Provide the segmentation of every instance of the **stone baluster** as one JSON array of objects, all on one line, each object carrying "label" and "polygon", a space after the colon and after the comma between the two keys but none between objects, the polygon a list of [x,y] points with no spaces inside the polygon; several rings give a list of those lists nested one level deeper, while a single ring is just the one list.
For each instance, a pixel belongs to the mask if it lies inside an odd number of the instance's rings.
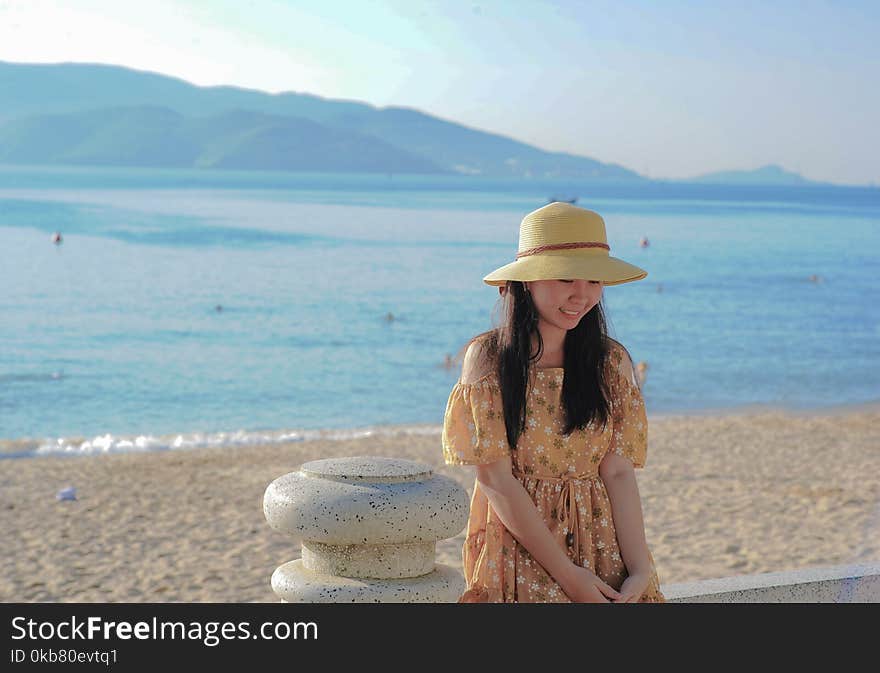
[{"label": "stone baluster", "polygon": [[270,527],[301,540],[302,558],[278,566],[271,579],[273,591],[285,602],[321,603],[333,602],[455,602],[465,589],[464,578],[458,570],[435,562],[435,542],[455,536],[466,526],[469,508],[467,492],[451,478],[433,474],[430,466],[415,461],[380,457],[353,457],[312,461],[270,483],[264,495],[264,513]]}]

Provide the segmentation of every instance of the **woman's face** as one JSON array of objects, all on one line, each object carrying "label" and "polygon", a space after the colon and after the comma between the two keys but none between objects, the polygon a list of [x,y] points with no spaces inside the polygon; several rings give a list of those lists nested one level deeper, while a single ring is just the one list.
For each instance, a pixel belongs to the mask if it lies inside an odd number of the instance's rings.
[{"label": "woman's face", "polygon": [[603,286],[600,281],[578,280],[541,280],[525,282],[539,316],[539,330],[556,329],[567,331],[577,326],[580,321],[602,298]]}]

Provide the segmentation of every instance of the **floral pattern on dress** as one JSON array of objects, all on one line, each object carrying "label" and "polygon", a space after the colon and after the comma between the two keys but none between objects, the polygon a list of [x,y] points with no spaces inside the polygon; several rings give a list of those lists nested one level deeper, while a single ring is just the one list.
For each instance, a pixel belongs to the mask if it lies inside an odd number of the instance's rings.
[{"label": "floral pattern on dress", "polygon": [[[628,357],[620,346],[613,344],[608,357],[611,400],[611,414],[605,429],[593,423],[564,436],[564,409],[561,402],[563,368],[533,369],[528,391],[526,428],[513,452],[508,448],[500,389],[492,373],[471,384],[456,383],[449,397],[444,418],[442,446],[445,463],[453,465],[473,465],[489,463],[509,455],[514,472],[535,504],[551,532],[572,561],[591,570],[617,591],[627,576],[615,532],[610,500],[598,470],[602,458],[610,451],[629,459],[637,469],[645,466],[647,451],[647,416],[641,392],[633,376],[624,374],[623,359]],[[467,600],[485,600],[489,602],[571,602],[556,582],[509,533],[493,509],[477,481],[472,494],[466,539],[462,551],[463,568],[468,587]],[[665,602],[650,552],[652,570],[649,584],[639,602]]]}]

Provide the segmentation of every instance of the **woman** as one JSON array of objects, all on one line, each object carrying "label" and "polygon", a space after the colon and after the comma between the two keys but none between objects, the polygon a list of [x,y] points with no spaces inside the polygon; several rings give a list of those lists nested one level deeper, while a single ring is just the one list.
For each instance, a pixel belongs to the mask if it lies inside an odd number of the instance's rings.
[{"label": "woman", "polygon": [[468,587],[460,602],[665,602],[647,544],[634,468],[644,466],[647,447],[647,416],[626,348],[607,336],[601,301],[604,286],[641,280],[647,272],[609,255],[604,220],[596,213],[564,203],[552,203],[527,215],[522,221],[517,259],[484,277],[486,283],[500,287],[505,314],[502,326],[473,338],[465,354],[461,378],[451,392],[445,413],[442,442],[447,464],[476,465],[476,477],[462,562]]}]

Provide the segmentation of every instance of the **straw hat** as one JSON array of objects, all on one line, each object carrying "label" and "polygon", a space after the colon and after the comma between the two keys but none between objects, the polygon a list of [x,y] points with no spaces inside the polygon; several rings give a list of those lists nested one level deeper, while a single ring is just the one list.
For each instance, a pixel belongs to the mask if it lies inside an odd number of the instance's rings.
[{"label": "straw hat", "polygon": [[648,275],[645,270],[611,256],[604,221],[598,213],[561,202],[554,202],[525,215],[521,223],[517,259],[485,276],[484,283],[495,286],[504,286],[508,280],[525,281],[552,279],[579,279],[600,281],[605,285],[614,285],[643,279]]}]

